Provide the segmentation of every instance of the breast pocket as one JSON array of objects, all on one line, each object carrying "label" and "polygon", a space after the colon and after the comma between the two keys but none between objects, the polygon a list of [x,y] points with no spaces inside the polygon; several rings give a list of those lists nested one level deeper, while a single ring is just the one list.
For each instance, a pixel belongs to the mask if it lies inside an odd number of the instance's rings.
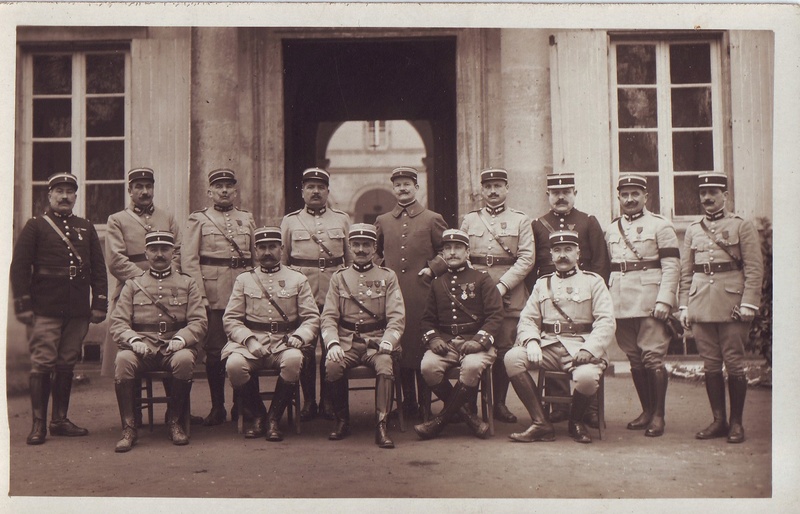
[{"label": "breast pocket", "polygon": [[642,233],[638,234],[633,242],[634,246],[642,257],[646,259],[657,256],[658,254],[658,246],[655,232],[644,230]]},{"label": "breast pocket", "polygon": [[292,241],[307,241],[311,239],[310,233],[305,230],[296,230],[291,232],[291,237]]},{"label": "breast pocket", "polygon": [[[339,228],[336,228],[327,230],[327,235],[330,240],[340,245],[343,251],[345,243],[345,237],[345,233],[343,229]],[[331,247],[331,251],[335,253],[335,249]]]},{"label": "breast pocket", "polygon": [[174,306],[182,306],[188,304],[188,296],[185,294],[180,294],[176,296],[169,296],[169,305]]},{"label": "breast pocket", "polygon": [[609,250],[609,257],[613,260],[621,260],[624,258],[626,245],[618,231],[612,229],[607,236],[607,242]]},{"label": "breast pocket", "polygon": [[480,237],[482,237],[485,231],[485,228],[481,226],[475,225],[477,226],[470,226],[467,231],[469,236]]},{"label": "breast pocket", "polygon": [[262,301],[263,293],[260,288],[252,285],[245,285],[243,292],[245,297],[246,309],[246,313],[251,315],[260,316],[266,314],[265,305],[266,302]]}]

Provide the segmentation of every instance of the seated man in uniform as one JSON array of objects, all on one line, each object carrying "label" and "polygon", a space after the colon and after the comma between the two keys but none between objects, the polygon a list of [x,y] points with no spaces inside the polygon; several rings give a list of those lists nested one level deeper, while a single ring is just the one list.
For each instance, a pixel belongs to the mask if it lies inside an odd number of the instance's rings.
[{"label": "seated man in uniform", "polygon": [[172,266],[175,238],[169,231],[152,231],[145,236],[145,253],[150,269],[126,281],[110,321],[110,331],[119,348],[115,361],[115,386],[123,430],[122,438],[116,445],[115,452],[128,452],[137,441],[134,414],[134,388],[138,386],[137,374],[141,371],[166,370],[172,372],[172,385],[169,399],[167,420],[171,439],[176,446],[190,443],[180,421],[190,394],[196,354],[196,345],[206,336],[207,320],[201,294],[196,283],[189,275],[174,271]]},{"label": "seated man in uniform", "polygon": [[374,368],[376,375],[375,403],[376,415],[375,443],[381,448],[395,448],[387,433],[387,420],[391,404],[394,379],[392,353],[400,350],[399,342],[405,327],[405,306],[396,273],[390,269],[372,265],[376,251],[377,231],[373,224],[353,224],[349,231],[349,245],[353,255],[353,263],[350,267],[337,271],[331,279],[321,318],[322,339],[327,350],[326,375],[331,390],[335,417],[334,431],[329,435],[329,440],[339,440],[349,434],[348,384],[345,370],[362,364]]},{"label": "seated man in uniform", "polygon": [[[428,348],[423,357],[421,367],[423,377],[432,390],[445,404],[441,412],[430,421],[416,425],[414,429],[421,439],[429,439],[437,436],[454,415],[459,414],[478,438],[487,438],[489,430],[488,425],[475,415],[465,405],[468,399],[475,397],[482,372],[495,361],[497,352],[493,345],[494,337],[500,329],[503,319],[503,309],[502,298],[493,280],[488,273],[475,270],[468,265],[469,253],[469,236],[463,231],[450,229],[443,232],[443,248],[442,255],[448,266],[448,271],[434,280],[431,287],[422,321],[423,340]],[[445,377],[446,370],[460,365],[460,377],[454,388]]]},{"label": "seated man in uniform", "polygon": [[569,434],[578,443],[591,443],[592,439],[583,421],[585,412],[598,388],[600,379],[607,365],[607,352],[616,327],[611,296],[601,275],[578,269],[577,265],[580,255],[578,233],[571,231],[556,231],[549,235],[551,255],[557,272],[539,277],[521,315],[516,344],[506,355],[505,363],[512,385],[532,418],[532,424],[526,431],[509,435],[512,440],[521,442],[554,441],[554,427],[545,417],[537,390],[528,370],[541,368],[545,370],[570,372],[575,383],[569,417]]},{"label": "seated man in uniform", "polygon": [[[292,395],[299,378],[303,361],[301,349],[315,342],[319,331],[319,313],[307,279],[303,274],[281,265],[282,246],[280,227],[266,227],[254,231],[255,255],[260,266],[237,277],[223,317],[223,325],[229,341],[222,350],[222,360],[227,360],[226,367],[227,375],[242,401],[244,418],[253,420],[253,426],[245,430],[244,438],[256,438],[266,435],[268,441],[281,441],[283,437],[279,429],[279,422],[286,407],[292,400]],[[268,414],[259,394],[258,377],[254,372],[260,369],[276,369],[281,370]],[[263,426],[268,419],[268,427]]]}]

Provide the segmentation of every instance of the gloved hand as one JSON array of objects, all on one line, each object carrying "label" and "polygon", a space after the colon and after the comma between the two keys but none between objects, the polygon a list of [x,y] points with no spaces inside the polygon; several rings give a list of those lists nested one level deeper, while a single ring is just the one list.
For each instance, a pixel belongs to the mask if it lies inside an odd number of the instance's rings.
[{"label": "gloved hand", "polygon": [[149,347],[145,343],[141,341],[137,341],[130,343],[132,351],[137,354],[143,356],[147,355],[150,351]]},{"label": "gloved hand", "polygon": [[475,340],[470,340],[465,342],[462,346],[461,351],[462,355],[467,355],[477,353],[484,350],[483,346]]},{"label": "gloved hand", "polygon": [[572,363],[576,366],[592,363],[593,355],[589,352],[585,350],[580,350],[574,358]]},{"label": "gloved hand", "polygon": [[429,342],[429,347],[432,352],[438,355],[443,356],[447,353],[447,346],[445,342],[442,338],[437,337],[433,339]]}]

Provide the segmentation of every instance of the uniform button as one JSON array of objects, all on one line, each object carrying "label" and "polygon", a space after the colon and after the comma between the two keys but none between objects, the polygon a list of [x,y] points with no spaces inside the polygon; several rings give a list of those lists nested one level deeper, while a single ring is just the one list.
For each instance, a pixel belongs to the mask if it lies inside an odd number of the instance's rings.
[{"label": "uniform button", "polygon": [[403,245],[401,245],[401,249],[405,249],[405,246]]},{"label": "uniform button", "polygon": [[159,291],[160,290],[164,288],[161,286],[158,287]]},{"label": "uniform button", "polygon": [[402,268],[401,273],[405,273],[406,271],[407,270],[403,269]]},{"label": "uniform button", "polygon": [[359,275],[360,278],[364,278],[364,275],[362,274]]},{"label": "uniform button", "polygon": [[157,315],[160,317],[164,316],[160,313]]},{"label": "uniform button", "polygon": [[401,258],[401,261],[406,261],[406,259],[405,258]]},{"label": "uniform button", "polygon": [[453,318],[453,320],[457,320],[457,316],[454,315]]},{"label": "uniform button", "polygon": [[714,274],[714,273],[712,270],[709,274],[713,276]]},{"label": "uniform button", "polygon": [[714,280],[712,279],[708,282],[711,284],[715,283],[714,282]]},{"label": "uniform button", "polygon": [[402,234],[401,238],[402,237],[405,238],[406,236],[406,234]]}]

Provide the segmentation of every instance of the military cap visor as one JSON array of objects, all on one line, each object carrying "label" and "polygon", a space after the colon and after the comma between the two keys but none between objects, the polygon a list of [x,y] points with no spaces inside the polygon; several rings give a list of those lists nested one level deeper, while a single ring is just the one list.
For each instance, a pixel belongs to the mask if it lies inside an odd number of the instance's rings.
[{"label": "military cap visor", "polygon": [[550,246],[552,247],[556,245],[565,244],[569,244],[579,246],[579,241],[578,234],[573,231],[556,231],[551,233],[549,237]]},{"label": "military cap visor", "polygon": [[77,191],[78,187],[77,177],[70,173],[56,173],[58,174],[51,175],[48,179],[48,189],[51,189],[58,185],[64,184],[74,187]]},{"label": "military cap visor", "polygon": [[390,180],[393,181],[397,179],[403,178],[407,178],[411,179],[416,183],[418,179],[418,173],[416,169],[411,167],[398,167],[393,170],[391,174]]},{"label": "military cap visor", "polygon": [[625,187],[631,186],[640,188],[646,190],[647,188],[647,181],[645,177],[640,175],[632,174],[624,174],[619,177],[617,188],[618,191]]},{"label": "military cap visor", "polygon": [[129,185],[138,180],[142,180],[149,181],[155,183],[154,175],[154,171],[149,168],[143,167],[141,168],[134,168],[128,172],[128,183]]},{"label": "military cap visor", "polygon": [[564,173],[562,174],[553,174],[547,176],[547,189],[560,189],[573,188],[576,186],[575,177],[574,173]]},{"label": "military cap visor", "polygon": [[708,173],[699,175],[698,180],[698,188],[714,187],[719,188],[723,190],[727,190],[727,175],[720,173]]},{"label": "military cap visor", "polygon": [[215,183],[219,181],[226,180],[236,184],[235,172],[229,169],[216,169],[209,172],[208,176],[208,180],[210,185]]},{"label": "military cap visor", "polygon": [[497,168],[488,168],[490,169],[483,170],[480,175],[481,184],[491,181],[496,180],[500,180],[508,182],[508,173],[505,169]]},{"label": "military cap visor", "polygon": [[442,239],[443,243],[446,242],[458,242],[463,244],[467,247],[469,247],[469,236],[464,232],[460,230],[454,229],[448,229],[443,232]]},{"label": "military cap visor", "polygon": [[312,180],[320,181],[328,185],[330,181],[330,175],[327,171],[320,168],[309,168],[304,171],[302,175],[302,183]]},{"label": "military cap visor", "polygon": [[175,242],[173,233],[168,231],[154,231],[146,234],[145,239],[145,246],[158,245],[163,245],[174,246]]},{"label": "military cap visor", "polygon": [[254,244],[264,243],[271,242],[275,242],[282,243],[282,235],[279,227],[262,227],[264,228],[257,229],[254,233]]},{"label": "military cap visor", "polygon": [[349,240],[358,239],[367,239],[373,241],[377,241],[377,230],[375,226],[371,224],[355,224],[350,227],[349,234]]}]

